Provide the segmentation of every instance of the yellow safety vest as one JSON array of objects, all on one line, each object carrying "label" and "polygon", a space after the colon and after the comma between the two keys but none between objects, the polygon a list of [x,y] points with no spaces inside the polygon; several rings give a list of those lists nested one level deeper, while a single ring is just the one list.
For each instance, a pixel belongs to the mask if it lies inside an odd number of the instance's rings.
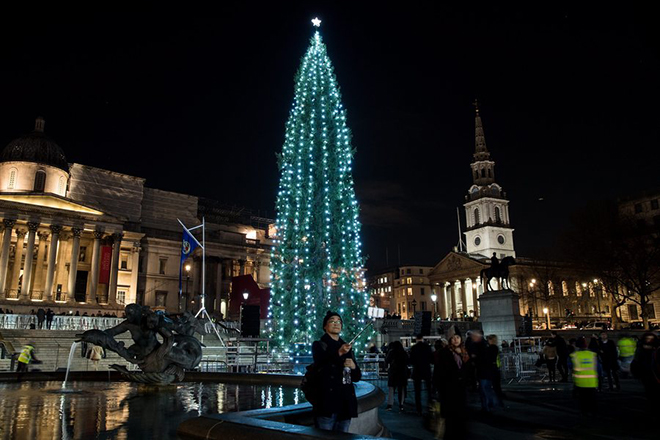
[{"label": "yellow safety vest", "polygon": [[19,356],[18,361],[23,363],[28,364],[31,362],[32,356],[32,350],[34,350],[34,347],[30,345],[25,345]]},{"label": "yellow safety vest", "polygon": [[634,356],[636,347],[635,341],[631,338],[625,337],[618,341],[618,347],[620,356],[624,358]]},{"label": "yellow safety vest", "polygon": [[573,371],[574,385],[580,388],[598,388],[597,358],[596,354],[588,350],[584,350],[582,351],[578,351],[571,354],[573,365]]}]

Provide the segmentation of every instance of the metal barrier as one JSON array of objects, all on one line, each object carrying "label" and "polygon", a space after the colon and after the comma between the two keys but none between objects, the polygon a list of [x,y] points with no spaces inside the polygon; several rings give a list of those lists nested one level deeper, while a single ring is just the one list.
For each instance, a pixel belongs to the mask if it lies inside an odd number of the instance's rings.
[{"label": "metal barrier", "polygon": [[[83,316],[61,315],[55,315],[51,324],[50,330],[79,330],[83,331],[93,329],[103,330],[114,327],[124,320],[124,318],[112,317],[99,317]],[[0,329],[30,329],[33,324],[36,329],[38,322],[36,315],[8,314],[0,314]],[[47,321],[42,322],[42,329],[47,329]]]}]

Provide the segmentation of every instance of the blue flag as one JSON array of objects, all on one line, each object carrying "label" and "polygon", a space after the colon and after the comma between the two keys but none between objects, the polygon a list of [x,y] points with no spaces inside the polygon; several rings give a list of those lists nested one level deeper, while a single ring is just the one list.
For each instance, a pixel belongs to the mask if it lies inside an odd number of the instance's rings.
[{"label": "blue flag", "polygon": [[201,246],[195,237],[191,234],[189,230],[184,226],[183,237],[181,251],[180,271],[179,282],[179,291],[181,295],[182,289],[182,275],[183,265],[186,259],[191,256],[195,249]]}]

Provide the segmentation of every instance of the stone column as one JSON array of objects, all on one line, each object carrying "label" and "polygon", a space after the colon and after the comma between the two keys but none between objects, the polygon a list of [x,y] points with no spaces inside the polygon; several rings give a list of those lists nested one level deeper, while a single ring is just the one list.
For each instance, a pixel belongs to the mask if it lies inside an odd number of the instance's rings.
[{"label": "stone column", "polygon": [[472,295],[473,303],[474,317],[478,317],[479,315],[478,291],[478,286],[476,278],[474,281],[473,279],[471,284],[472,288]]},{"label": "stone column", "polygon": [[58,225],[51,225],[50,227],[52,235],[49,247],[46,278],[44,289],[44,297],[49,301],[53,301],[53,283],[56,263],[56,259],[59,237],[62,227]]},{"label": "stone column", "polygon": [[[115,305],[116,303],[117,284],[118,274],[119,259],[122,237],[123,239],[123,234],[119,233],[114,233],[112,236],[114,241],[111,264],[110,271],[110,275],[108,291],[108,301],[110,305]],[[137,267],[132,268],[137,271]]]},{"label": "stone column", "polygon": [[456,293],[456,285],[455,281],[450,283],[451,295],[451,313],[450,318],[455,319],[453,320],[457,319],[457,314]]},{"label": "stone column", "polygon": [[3,239],[0,255],[0,299],[4,299],[5,297],[6,278],[8,267],[10,248],[13,227],[15,223],[15,220],[9,219],[3,219],[4,228]]},{"label": "stone column", "polygon": [[59,284],[63,286],[60,300],[64,299],[66,302],[66,290],[68,286],[68,266],[66,262],[71,253],[70,246],[71,248],[71,241],[72,235],[63,231],[59,232],[59,244],[56,257],[54,281],[53,282],[53,290],[56,300],[57,285]]},{"label": "stone column", "polygon": [[[42,289],[44,284],[43,280],[44,272],[44,262],[46,250],[46,244],[48,239],[49,233],[46,231],[38,232],[39,241],[37,255],[37,259],[34,272],[33,294],[34,299],[44,299],[45,296]],[[35,297],[34,294],[38,292],[40,297]]]},{"label": "stone column", "polygon": [[17,239],[15,252],[14,263],[12,271],[12,278],[10,287],[10,291],[12,292],[16,291],[16,295],[15,298],[18,298],[18,284],[20,276],[20,272],[22,264],[23,248],[24,239],[26,232],[24,229],[17,229],[16,232]]},{"label": "stone column", "polygon": [[98,285],[99,274],[100,246],[101,240],[103,237],[103,232],[99,231],[94,231],[93,251],[92,255],[91,268],[91,280],[86,301],[89,305],[97,301],[97,297],[96,297]]},{"label": "stone column", "polygon": [[465,319],[465,317],[468,313],[467,306],[467,294],[465,286],[466,286],[465,279],[460,280],[461,297],[462,305],[462,310],[463,314],[462,318]]},{"label": "stone column", "polygon": [[28,222],[28,239],[25,256],[25,260],[22,285],[21,290],[21,295],[25,298],[30,298],[32,275],[32,269],[34,257],[34,247],[37,228],[38,230],[39,223],[35,222]]},{"label": "stone column", "polygon": [[437,286],[437,316],[444,320],[446,313],[445,288],[444,284]]},{"label": "stone column", "polygon": [[72,243],[71,256],[70,267],[69,271],[67,300],[71,301],[75,301],[75,286],[77,274],[77,270],[80,247],[80,240],[82,229],[80,228],[72,228],[72,236],[73,234]]}]

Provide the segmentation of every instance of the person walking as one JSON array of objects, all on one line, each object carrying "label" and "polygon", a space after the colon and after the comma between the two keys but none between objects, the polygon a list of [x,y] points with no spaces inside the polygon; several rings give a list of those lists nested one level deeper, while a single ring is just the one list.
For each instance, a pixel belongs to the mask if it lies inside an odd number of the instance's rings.
[{"label": "person walking", "polygon": [[492,386],[498,401],[500,407],[504,407],[503,401],[505,396],[501,388],[501,361],[500,350],[498,344],[498,339],[497,335],[492,334],[487,337],[488,346],[486,355],[492,371]]},{"label": "person walking", "polygon": [[386,362],[388,366],[388,395],[387,410],[391,410],[393,405],[395,390],[398,394],[399,409],[401,413],[404,411],[404,402],[406,397],[407,385],[410,375],[410,371],[408,367],[409,361],[409,357],[400,341],[394,341],[390,343],[387,351]]},{"label": "person walking", "polygon": [[561,382],[568,382],[568,362],[569,352],[567,344],[564,338],[556,331],[552,331],[551,333],[557,352],[557,369],[561,376]]},{"label": "person walking", "polygon": [[455,334],[450,338],[448,347],[440,352],[438,365],[441,369],[442,373],[440,382],[441,412],[446,421],[445,440],[467,439],[467,380],[469,356],[465,348],[460,334]]},{"label": "person walking", "polygon": [[557,354],[557,350],[554,343],[554,339],[549,339],[543,349],[542,352],[548,369],[549,379],[550,382],[556,382],[556,372]]},{"label": "person walking", "polygon": [[50,330],[52,325],[53,319],[55,314],[53,310],[49,308],[48,308],[46,312],[46,328]]},{"label": "person walking", "polygon": [[596,353],[587,349],[587,344],[584,337],[580,337],[576,343],[577,351],[571,354],[571,358],[573,366],[573,372],[574,390],[579,402],[580,411],[583,416],[590,412],[596,413],[596,402],[595,395],[599,380],[597,366],[598,362]]},{"label": "person walking", "polygon": [[631,366],[631,374],[640,381],[644,387],[649,404],[648,409],[651,414],[656,413],[660,404],[657,397],[660,396],[660,383],[657,381],[660,376],[659,372],[657,371],[660,353],[659,354],[660,340],[653,332],[645,332],[642,336],[638,344]]},{"label": "person walking", "polygon": [[41,362],[37,358],[35,354],[35,346],[32,341],[24,346],[18,358],[17,367],[17,372],[28,372],[28,365],[32,362],[37,363]]},{"label": "person walking", "polygon": [[616,391],[620,390],[620,387],[618,375],[618,351],[616,346],[612,340],[608,340],[608,333],[604,331],[600,333],[599,348],[599,353],[602,364],[603,376],[607,376],[609,389],[611,391],[616,390]]},{"label": "person walking", "polygon": [[43,329],[43,324],[45,320],[46,316],[46,313],[44,309],[43,308],[39,308],[36,313],[37,319],[38,329]]},{"label": "person walking", "polygon": [[624,379],[630,371],[630,366],[634,358],[636,347],[636,341],[628,335],[625,334],[618,340],[617,345],[619,354],[619,358],[621,363],[621,368]]},{"label": "person walking", "polygon": [[428,408],[428,401],[432,395],[431,372],[431,365],[433,361],[433,356],[431,347],[424,341],[422,334],[418,334],[416,338],[416,342],[411,349],[410,362],[413,368],[412,376],[414,385],[415,400],[416,410],[419,415],[422,415],[422,382],[426,383],[427,395],[425,408]]},{"label": "person walking", "polygon": [[328,311],[323,320],[324,335],[312,344],[312,352],[314,363],[319,367],[320,385],[320,399],[313,407],[316,428],[333,431],[348,432],[352,418],[357,417],[357,400],[353,383],[361,380],[361,372],[354,355],[351,345],[346,343],[340,336],[343,323],[339,313]]}]

